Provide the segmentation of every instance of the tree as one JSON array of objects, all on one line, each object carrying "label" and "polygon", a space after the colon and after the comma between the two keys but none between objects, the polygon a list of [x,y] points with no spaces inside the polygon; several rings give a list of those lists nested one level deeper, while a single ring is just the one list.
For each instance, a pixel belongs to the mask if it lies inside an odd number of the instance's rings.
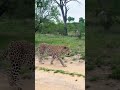
[{"label": "tree", "polygon": [[41,5],[40,7],[37,7],[38,0],[36,0],[35,3],[35,13],[36,27],[38,29],[40,25],[41,27],[41,23],[43,26],[44,23],[53,22],[53,21],[58,22],[59,21],[59,17],[58,17],[60,14],[58,9],[56,5],[55,6],[53,0],[43,0],[40,2],[38,2],[42,4]]},{"label": "tree", "polygon": [[70,17],[69,15],[68,20],[69,22],[74,21],[75,18],[74,17]]},{"label": "tree", "polygon": [[84,23],[84,20],[81,16],[79,19],[79,23],[80,22]]},{"label": "tree", "polygon": [[53,0],[44,0],[40,3],[42,3],[42,6],[41,7],[37,7],[37,1],[39,0],[36,0],[35,4],[35,8],[36,12],[35,12],[37,15],[36,19],[41,19],[42,21],[43,22],[47,20],[47,19],[54,20],[58,20],[58,16],[60,15],[59,11],[56,5],[55,6]]},{"label": "tree", "polygon": [[81,39],[83,33],[85,33],[85,20],[81,17],[79,18],[80,28],[78,37]]},{"label": "tree", "polygon": [[64,35],[68,35],[67,26],[67,16],[69,8],[67,5],[68,3],[72,1],[77,1],[75,2],[81,3],[77,0],[55,0],[55,4],[56,2],[59,7],[62,13],[62,15],[64,23]]}]

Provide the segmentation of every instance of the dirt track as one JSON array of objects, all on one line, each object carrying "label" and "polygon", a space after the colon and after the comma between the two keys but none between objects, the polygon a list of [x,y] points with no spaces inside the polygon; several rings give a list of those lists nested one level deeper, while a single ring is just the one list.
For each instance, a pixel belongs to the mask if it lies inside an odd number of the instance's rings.
[{"label": "dirt track", "polygon": [[[35,81],[35,87],[36,89],[34,90],[85,90],[85,78],[81,77],[73,76],[75,77],[73,77],[69,75],[58,74],[58,73],[56,74],[52,72],[46,72],[38,70],[36,70]],[[70,56],[69,58],[65,58],[66,62],[67,61],[66,65],[68,66],[66,67],[62,67],[62,66],[59,61],[55,61],[54,64],[55,65],[50,65],[50,60],[45,60],[45,62],[44,60],[45,64],[39,64],[37,58],[36,61],[36,66],[41,67],[52,69],[57,70],[62,70],[71,72],[75,72],[85,75],[85,63],[82,59],[81,62],[75,61],[70,60]],[[50,57],[49,59],[51,59]]]},{"label": "dirt track", "polygon": [[57,74],[49,73],[40,71],[36,71],[36,79],[35,84],[36,86],[35,87],[36,89],[34,90],[85,90],[84,85],[84,78],[72,77],[67,75]]}]

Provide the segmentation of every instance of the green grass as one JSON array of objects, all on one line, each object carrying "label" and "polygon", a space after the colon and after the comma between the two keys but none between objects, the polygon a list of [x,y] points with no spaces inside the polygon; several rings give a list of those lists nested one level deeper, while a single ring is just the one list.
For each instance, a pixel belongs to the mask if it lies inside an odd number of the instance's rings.
[{"label": "green grass", "polygon": [[53,35],[49,34],[45,35],[47,34],[42,34],[36,33],[35,38],[35,43],[36,47],[41,43],[46,43],[54,45],[64,45],[69,47],[73,52],[73,54],[82,53],[80,54],[85,55],[85,39],[79,39],[76,37],[63,36],[59,35]]},{"label": "green grass", "polygon": [[72,73],[67,71],[61,70],[47,69],[49,68],[39,67],[41,68],[36,67],[36,69],[42,70],[46,72],[50,72],[51,71],[55,73],[59,73],[68,75],[72,76],[85,77],[84,75],[74,72],[72,72]]}]

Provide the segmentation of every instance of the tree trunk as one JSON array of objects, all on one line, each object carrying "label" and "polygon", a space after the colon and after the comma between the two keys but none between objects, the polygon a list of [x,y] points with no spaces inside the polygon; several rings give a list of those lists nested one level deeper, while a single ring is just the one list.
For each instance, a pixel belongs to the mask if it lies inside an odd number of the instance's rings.
[{"label": "tree trunk", "polygon": [[67,28],[67,24],[68,23],[64,22],[64,35],[67,36],[68,35]]},{"label": "tree trunk", "polygon": [[65,12],[63,8],[63,6],[60,7],[61,10],[64,23],[64,31],[63,35],[67,36],[68,35],[67,28],[67,14],[63,12]]}]

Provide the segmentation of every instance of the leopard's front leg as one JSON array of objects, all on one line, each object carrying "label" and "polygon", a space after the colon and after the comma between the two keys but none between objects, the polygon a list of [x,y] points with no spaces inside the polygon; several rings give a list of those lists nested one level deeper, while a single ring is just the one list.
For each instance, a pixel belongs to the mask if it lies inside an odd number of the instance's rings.
[{"label": "leopard's front leg", "polygon": [[58,59],[62,65],[63,67],[67,67],[64,63],[60,57]]},{"label": "leopard's front leg", "polygon": [[17,89],[18,90],[22,90],[22,84],[20,74],[20,67],[17,63],[13,63],[8,70],[8,79],[10,87],[12,90]]}]

